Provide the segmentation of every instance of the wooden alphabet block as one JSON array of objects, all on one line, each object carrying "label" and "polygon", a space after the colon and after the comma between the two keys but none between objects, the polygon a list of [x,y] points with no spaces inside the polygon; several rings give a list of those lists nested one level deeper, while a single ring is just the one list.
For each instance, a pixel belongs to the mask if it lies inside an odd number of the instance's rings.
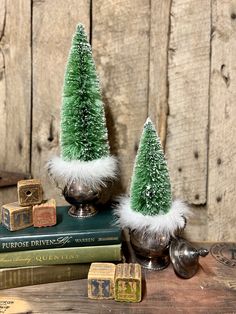
[{"label": "wooden alphabet block", "polygon": [[56,216],[56,201],[53,199],[49,199],[51,200],[45,201],[42,204],[33,206],[33,223],[34,227],[46,227],[55,225],[57,221]]},{"label": "wooden alphabet block", "polygon": [[30,206],[24,206],[26,207],[19,206],[17,202],[12,203],[8,204],[2,206],[2,223],[8,230],[13,231],[19,230],[33,225],[32,214],[32,207]]},{"label": "wooden alphabet block", "polygon": [[31,179],[29,180],[24,180],[18,181],[17,188],[19,205],[23,206],[40,204],[42,202],[43,198],[43,191],[41,183],[41,181],[37,179]]},{"label": "wooden alphabet block", "polygon": [[114,264],[110,263],[92,263],[88,274],[88,297],[92,299],[113,299],[114,297],[114,286],[115,270],[116,268]]},{"label": "wooden alphabet block", "polygon": [[130,263],[132,264],[123,263],[125,264],[119,264],[116,266],[115,285],[115,300],[117,301],[128,302],[140,302],[141,300],[141,289],[142,285],[141,274],[141,266],[138,264]]}]

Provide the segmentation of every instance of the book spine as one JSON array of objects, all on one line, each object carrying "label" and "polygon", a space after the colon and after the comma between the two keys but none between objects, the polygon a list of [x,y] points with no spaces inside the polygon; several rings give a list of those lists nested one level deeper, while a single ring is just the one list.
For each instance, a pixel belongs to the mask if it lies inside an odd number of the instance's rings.
[{"label": "book spine", "polygon": [[0,270],[0,290],[12,288],[39,284],[56,282],[74,280],[87,278],[88,273],[90,264],[72,264],[70,265],[64,265],[42,266],[36,266],[16,268],[8,268]]},{"label": "book spine", "polygon": [[7,252],[21,251],[28,250],[33,250],[53,248],[80,247],[85,246],[108,245],[118,244],[121,243],[121,238],[120,231],[116,230],[111,230],[107,231],[103,230],[102,232],[98,232],[70,233],[57,234],[41,235],[36,235],[20,237],[15,237],[13,233],[11,237],[4,237],[0,238],[0,253]]},{"label": "book spine", "polygon": [[121,261],[121,244],[115,244],[117,245],[101,246],[80,247],[38,250],[24,251],[5,253],[0,253],[0,268],[9,267],[31,266],[44,265],[70,264],[79,263],[104,262],[103,261]]}]

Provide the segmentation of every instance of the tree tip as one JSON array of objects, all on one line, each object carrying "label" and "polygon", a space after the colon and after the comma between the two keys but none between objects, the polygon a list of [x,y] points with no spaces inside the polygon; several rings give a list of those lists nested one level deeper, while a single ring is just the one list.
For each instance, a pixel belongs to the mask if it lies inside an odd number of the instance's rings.
[{"label": "tree tip", "polygon": [[81,31],[85,32],[85,28],[83,24],[81,23],[79,23],[76,28],[77,32],[81,32]]},{"label": "tree tip", "polygon": [[145,126],[149,124],[153,125],[153,123],[151,119],[150,118],[149,116],[146,120],[145,125],[144,123]]},{"label": "tree tip", "polygon": [[75,33],[74,33],[72,41],[72,46],[81,43],[85,44],[89,44],[88,39],[87,33],[86,33],[84,25],[82,23],[78,23],[80,24],[77,24]]}]

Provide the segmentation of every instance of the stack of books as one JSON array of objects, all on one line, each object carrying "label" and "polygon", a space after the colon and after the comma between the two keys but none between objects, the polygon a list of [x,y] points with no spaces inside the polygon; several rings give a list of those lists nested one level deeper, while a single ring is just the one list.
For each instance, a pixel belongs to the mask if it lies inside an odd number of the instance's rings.
[{"label": "stack of books", "polygon": [[57,207],[57,225],[46,228],[38,228],[30,227],[25,229],[12,232],[8,230],[3,226],[0,226],[0,289],[4,289],[13,287],[43,283],[87,278],[89,267],[91,262],[115,261],[120,261],[122,257],[121,248],[121,231],[119,227],[115,225],[115,220],[112,211],[109,207],[102,209],[94,216],[83,219],[78,219],[68,215],[68,207]]}]

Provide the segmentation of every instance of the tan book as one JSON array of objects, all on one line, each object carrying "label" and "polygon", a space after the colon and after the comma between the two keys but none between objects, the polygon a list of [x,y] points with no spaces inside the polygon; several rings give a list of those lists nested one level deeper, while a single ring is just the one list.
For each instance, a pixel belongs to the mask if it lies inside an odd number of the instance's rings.
[{"label": "tan book", "polygon": [[58,282],[63,281],[67,281],[87,278],[88,273],[90,265],[89,263],[87,264],[79,264],[42,266],[19,267],[17,268],[8,268],[0,269],[0,290],[5,289],[24,286],[34,285],[46,283]]}]

